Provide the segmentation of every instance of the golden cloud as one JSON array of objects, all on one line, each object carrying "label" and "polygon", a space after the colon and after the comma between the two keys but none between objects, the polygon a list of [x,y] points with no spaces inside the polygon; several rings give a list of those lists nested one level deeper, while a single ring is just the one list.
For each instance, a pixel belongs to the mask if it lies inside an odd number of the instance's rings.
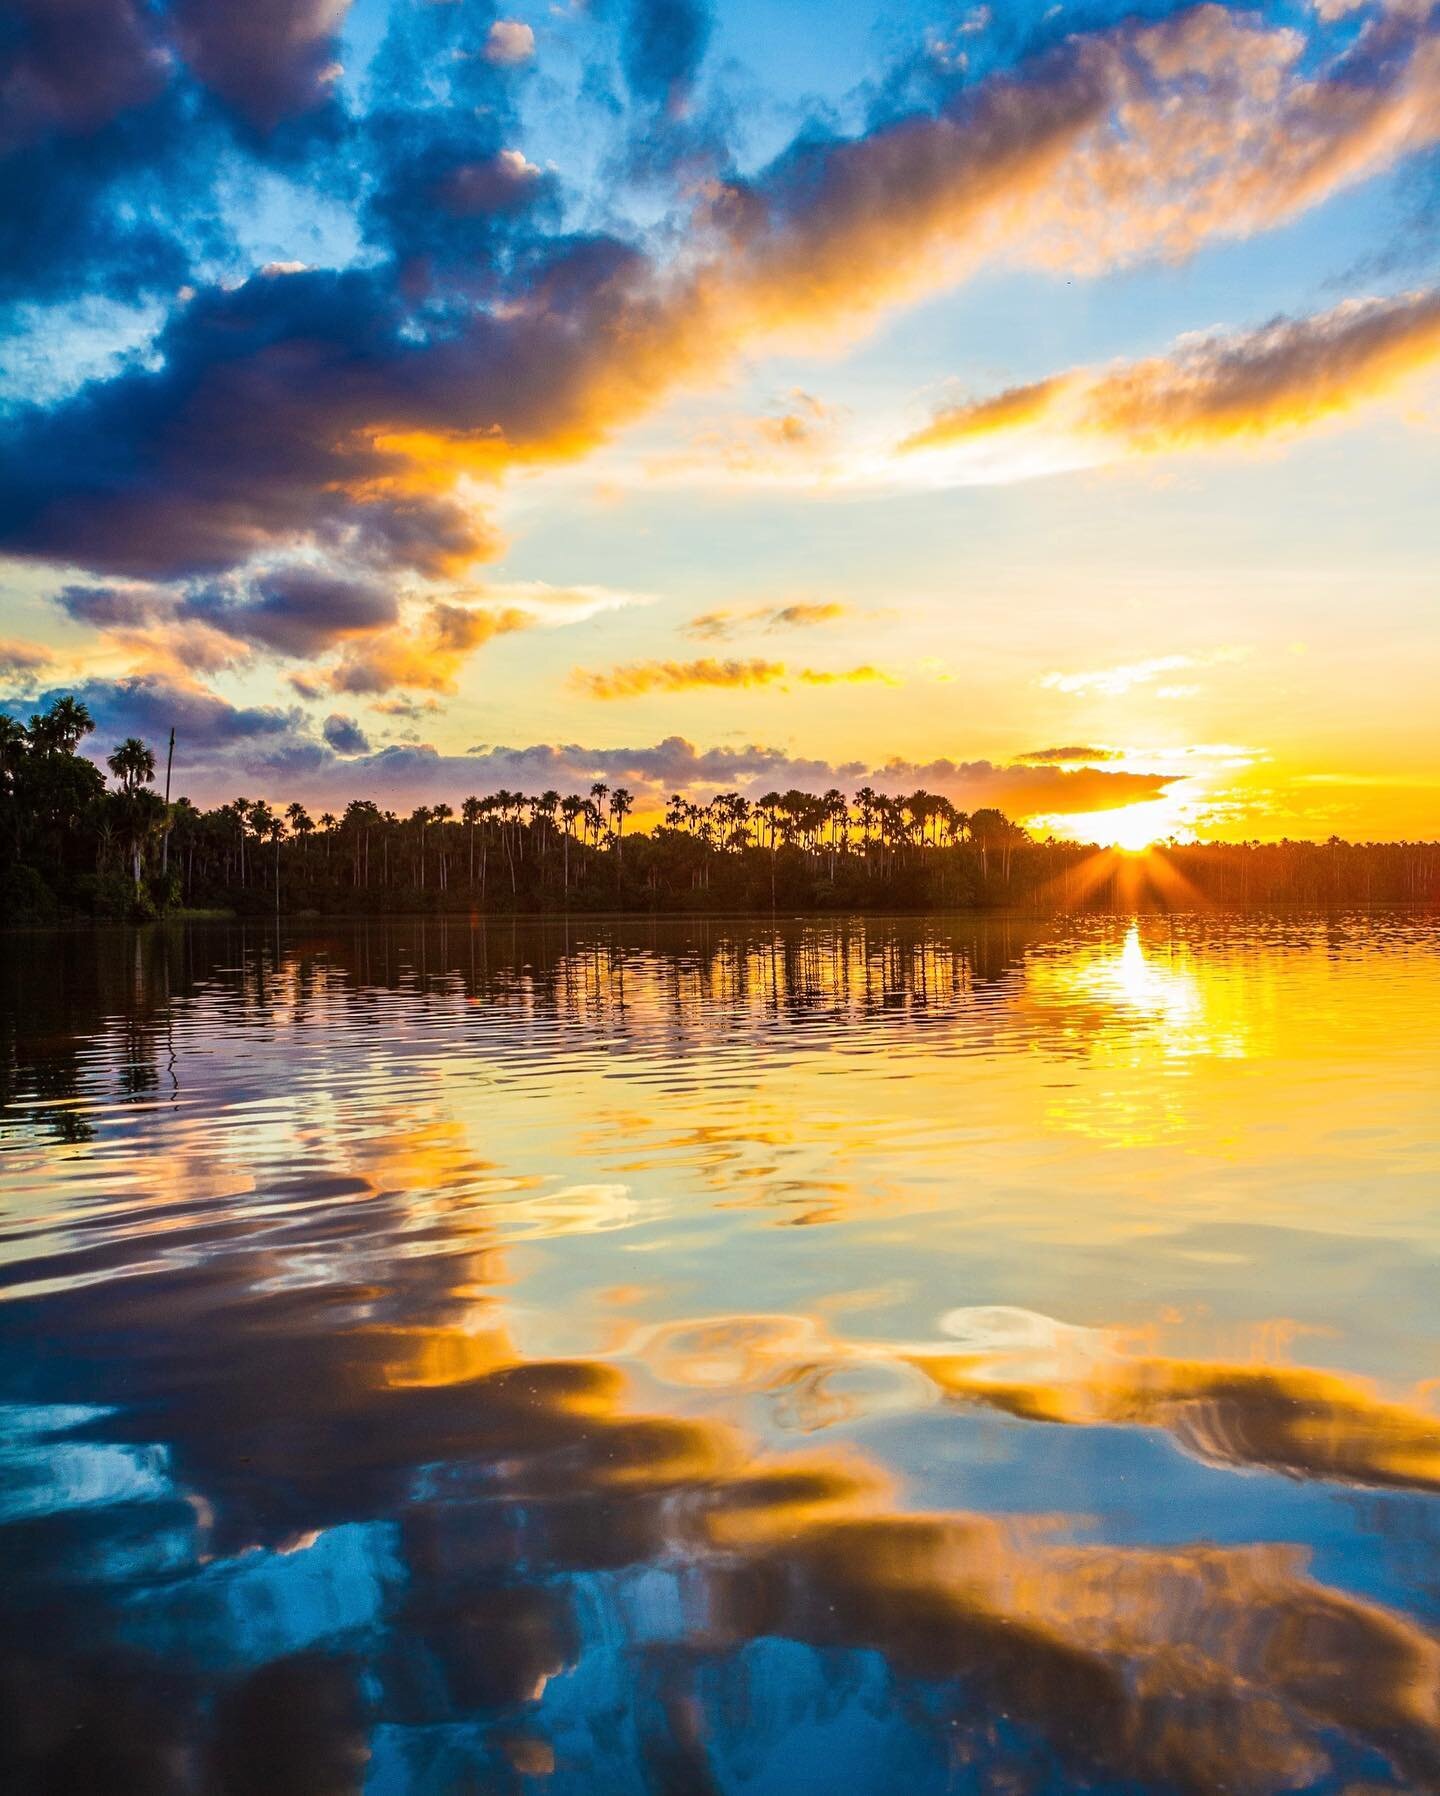
[{"label": "golden cloud", "polygon": [[757,657],[745,659],[704,657],[689,661],[655,660],[618,665],[607,672],[575,669],[571,683],[588,697],[606,700],[633,697],[652,692],[674,692],[705,688],[728,689],[782,686],[793,680],[810,685],[879,683],[897,684],[895,677],[869,664],[841,670],[792,669],[786,663]]},{"label": "golden cloud", "polygon": [[1079,369],[1014,388],[988,399],[948,408],[899,446],[902,452],[941,448],[1007,434],[1036,431],[1094,442],[1121,455],[1159,454],[1300,431],[1388,395],[1440,363],[1440,288],[1349,302],[1312,317],[1277,320],[1257,330],[1183,340],[1167,355],[1104,369]]}]

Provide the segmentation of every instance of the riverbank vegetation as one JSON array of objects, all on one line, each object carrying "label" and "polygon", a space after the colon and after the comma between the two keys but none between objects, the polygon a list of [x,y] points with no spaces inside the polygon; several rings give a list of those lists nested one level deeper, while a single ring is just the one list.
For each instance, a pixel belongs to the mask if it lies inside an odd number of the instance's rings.
[{"label": "riverbank vegetation", "polygon": [[997,810],[961,811],[944,795],[791,791],[671,798],[663,820],[647,830],[628,828],[633,795],[597,782],[585,793],[503,791],[418,806],[404,817],[360,797],[336,814],[241,796],[208,811],[156,792],[157,753],[135,738],[117,745],[105,760],[110,776],[79,750],[94,726],[82,703],[63,697],[25,725],[0,717],[0,920],[15,925],[78,919],[142,919],[175,912],[371,914],[847,909],[916,910],[993,906],[1193,909],[1207,906],[1415,904],[1440,902],[1440,843],[1165,843],[1141,858],[1079,842],[1037,840]]}]

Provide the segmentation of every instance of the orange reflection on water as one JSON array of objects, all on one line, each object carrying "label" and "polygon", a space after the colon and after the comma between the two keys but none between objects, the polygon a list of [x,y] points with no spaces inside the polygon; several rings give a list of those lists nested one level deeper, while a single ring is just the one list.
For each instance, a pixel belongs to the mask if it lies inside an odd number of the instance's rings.
[{"label": "orange reflection on water", "polygon": [[737,1315],[676,1322],[637,1332],[625,1348],[666,1383],[681,1387],[767,1393],[781,1404],[780,1414],[808,1431],[864,1413],[921,1407],[939,1395],[1035,1422],[1081,1426],[1116,1425],[1166,1429],[1186,1451],[1212,1464],[1264,1468],[1299,1477],[1420,1490],[1440,1490],[1440,1414],[1430,1380],[1400,1398],[1387,1398],[1370,1381],[1311,1367],[1215,1362],[1128,1353],[1122,1332],[1079,1327],[1011,1308],[953,1311],[940,1320],[949,1341],[897,1342],[843,1338],[805,1317]]}]

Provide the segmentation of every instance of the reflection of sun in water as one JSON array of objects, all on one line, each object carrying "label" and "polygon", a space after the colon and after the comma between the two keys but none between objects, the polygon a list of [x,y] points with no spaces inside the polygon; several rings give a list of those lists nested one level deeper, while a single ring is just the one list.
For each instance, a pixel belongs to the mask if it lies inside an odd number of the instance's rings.
[{"label": "reflection of sun in water", "polygon": [[1105,961],[1096,969],[1105,985],[1122,1001],[1159,1019],[1168,1027],[1187,1026],[1199,1016],[1202,1006],[1199,984],[1194,972],[1187,968],[1162,965],[1146,957],[1141,941],[1138,924],[1132,921],[1118,958]]},{"label": "reflection of sun in water", "polygon": [[1223,961],[1198,960],[1189,945],[1148,938],[1138,921],[1131,921],[1122,939],[1097,942],[1087,952],[1059,963],[1037,958],[1027,970],[1027,985],[1040,1003],[1067,1019],[1091,1071],[1057,1091],[1046,1113],[1051,1126],[1114,1144],[1136,1145],[1183,1139],[1193,1132],[1195,1096],[1191,1081],[1217,1078],[1208,1068],[1247,1057],[1252,1050],[1253,1013],[1243,986],[1236,985]]}]

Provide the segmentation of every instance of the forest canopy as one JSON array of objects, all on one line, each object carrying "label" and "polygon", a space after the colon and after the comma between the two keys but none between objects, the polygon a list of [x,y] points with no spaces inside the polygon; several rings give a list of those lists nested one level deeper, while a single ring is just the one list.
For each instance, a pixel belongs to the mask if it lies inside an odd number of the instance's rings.
[{"label": "forest canopy", "polygon": [[1208,905],[1433,903],[1440,899],[1440,845],[1432,843],[1165,843],[1139,858],[1080,842],[1038,839],[994,808],[964,812],[941,794],[787,790],[670,797],[663,819],[645,831],[627,827],[634,801],[628,789],[596,781],[586,793],[500,791],[419,805],[403,816],[357,796],[337,814],[243,795],[208,811],[156,788],[163,769],[157,748],[133,736],[115,745],[102,766],[83,751],[95,726],[83,702],[64,695],[25,722],[0,716],[0,915],[8,925],[91,918],[141,920],[196,908],[246,914],[836,909],[946,910],[973,906],[1202,908]]}]

